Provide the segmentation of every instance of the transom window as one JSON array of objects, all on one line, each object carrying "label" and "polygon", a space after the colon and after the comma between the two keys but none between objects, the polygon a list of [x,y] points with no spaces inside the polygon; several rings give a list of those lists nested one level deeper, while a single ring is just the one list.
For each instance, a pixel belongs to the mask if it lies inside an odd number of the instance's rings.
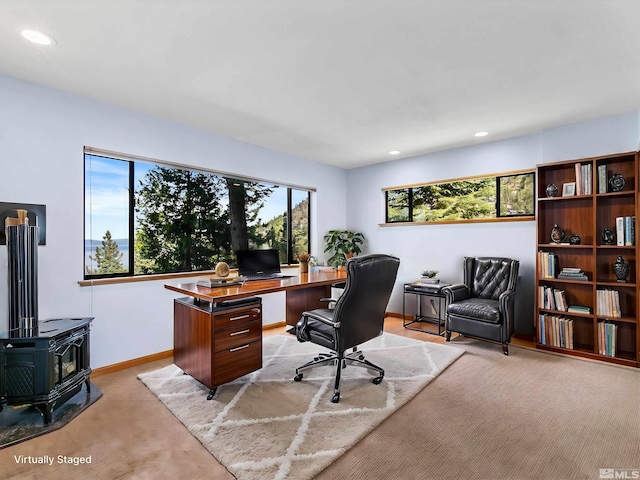
[{"label": "transom window", "polygon": [[534,172],[528,171],[509,174],[459,179],[442,182],[389,188],[384,189],[385,199],[385,224],[407,223],[425,223],[438,222],[461,223],[471,221],[484,221],[518,219],[532,220],[535,213]]}]

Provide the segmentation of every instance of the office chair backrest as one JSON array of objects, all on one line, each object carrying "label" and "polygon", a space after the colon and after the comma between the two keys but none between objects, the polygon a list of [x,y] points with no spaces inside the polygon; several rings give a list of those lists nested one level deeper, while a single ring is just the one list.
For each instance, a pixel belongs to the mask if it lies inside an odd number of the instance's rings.
[{"label": "office chair backrest", "polygon": [[497,258],[485,257],[476,258],[472,257],[465,257],[464,264],[464,283],[469,289],[471,297],[482,298],[487,298],[498,300],[501,294],[506,291],[515,289],[519,265],[519,261],[500,257]]},{"label": "office chair backrest", "polygon": [[370,254],[349,259],[346,264],[347,278],[344,291],[335,305],[334,320],[341,323],[340,333],[341,337],[341,344],[343,348],[350,348],[382,334],[387,305],[394,286],[400,261],[396,257],[380,254]]}]

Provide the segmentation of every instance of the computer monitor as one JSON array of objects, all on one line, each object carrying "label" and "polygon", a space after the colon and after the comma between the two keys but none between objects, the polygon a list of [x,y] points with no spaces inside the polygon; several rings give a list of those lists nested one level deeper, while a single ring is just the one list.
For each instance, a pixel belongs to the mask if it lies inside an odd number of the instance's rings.
[{"label": "computer monitor", "polygon": [[261,250],[239,250],[235,252],[237,258],[239,275],[246,275],[265,274],[280,273],[280,263],[278,250],[272,249],[263,249]]}]

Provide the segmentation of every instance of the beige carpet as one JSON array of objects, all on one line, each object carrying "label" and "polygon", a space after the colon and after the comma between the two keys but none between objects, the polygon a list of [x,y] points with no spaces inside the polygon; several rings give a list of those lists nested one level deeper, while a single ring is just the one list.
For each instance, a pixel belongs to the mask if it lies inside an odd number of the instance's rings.
[{"label": "beige carpet", "polygon": [[299,342],[292,336],[280,335],[264,338],[262,369],[219,388],[213,400],[205,400],[208,389],[173,365],[138,376],[146,385],[210,452],[238,479],[309,479],[328,466],[381,422],[414,396],[463,353],[462,349],[419,341],[387,333],[361,346],[366,358],[385,368],[385,378],[379,386],[372,383],[373,376],[365,369],[349,366],[342,372],[340,404],[331,403],[335,369],[323,366],[307,372],[302,382],[293,382],[295,369],[323,349],[312,344]]}]

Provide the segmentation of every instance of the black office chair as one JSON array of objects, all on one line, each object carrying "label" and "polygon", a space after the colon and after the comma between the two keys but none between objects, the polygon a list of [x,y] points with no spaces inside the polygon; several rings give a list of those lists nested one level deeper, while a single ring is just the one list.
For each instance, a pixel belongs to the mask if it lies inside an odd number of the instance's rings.
[{"label": "black office chair", "polygon": [[[347,277],[344,292],[336,302],[333,309],[325,308],[305,312],[296,326],[296,335],[300,342],[308,341],[330,349],[331,353],[322,353],[307,363],[296,369],[295,381],[302,381],[303,372],[314,367],[328,365],[337,365],[334,392],[331,402],[338,403],[340,398],[340,381],[341,369],[349,365],[361,366],[376,371],[380,375],[373,379],[373,384],[379,384],[384,376],[384,369],[366,360],[362,352],[357,349],[358,345],[381,335],[388,302],[395,282],[400,261],[396,257],[380,254],[373,254],[349,258],[346,265]],[[345,354],[345,351],[352,348],[352,352]]]},{"label": "black office chair", "polygon": [[464,257],[464,284],[448,286],[443,288],[447,301],[447,313],[445,321],[446,341],[450,341],[452,332],[501,343],[504,355],[508,355],[508,345],[514,330],[514,316],[515,292],[519,267],[519,261],[507,258],[471,257]]}]

